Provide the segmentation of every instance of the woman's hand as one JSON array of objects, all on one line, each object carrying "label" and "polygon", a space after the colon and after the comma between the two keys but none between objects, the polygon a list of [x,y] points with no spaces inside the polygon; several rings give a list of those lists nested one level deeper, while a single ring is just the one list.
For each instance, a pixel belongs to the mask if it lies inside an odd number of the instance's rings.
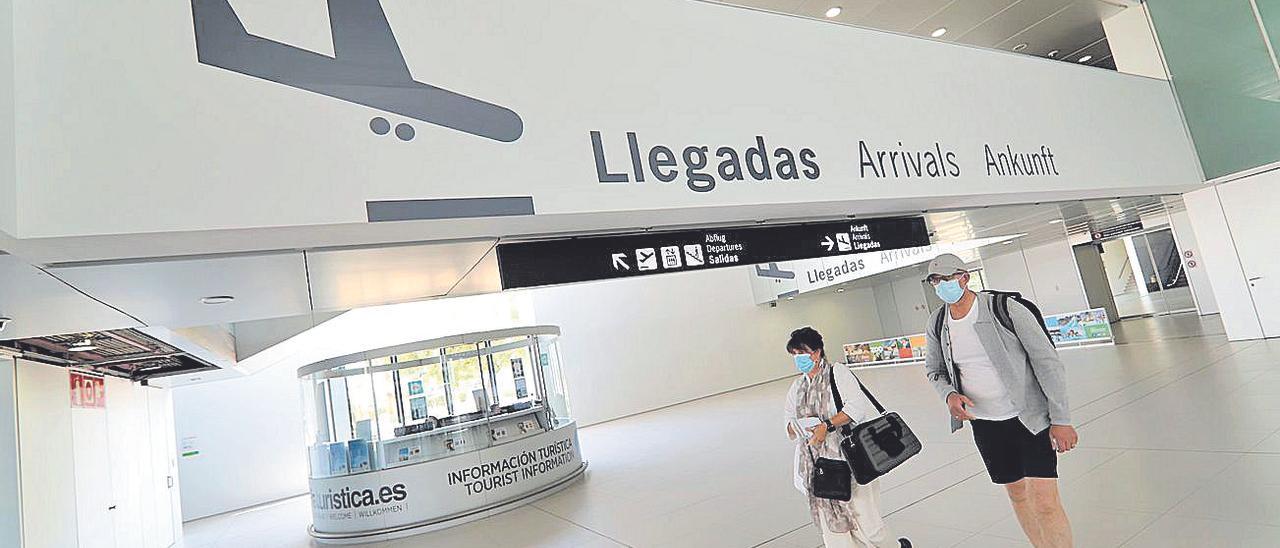
[{"label": "woman's hand", "polygon": [[827,428],[825,424],[819,424],[811,429],[810,430],[813,434],[809,441],[809,444],[814,447],[822,446],[828,433]]}]

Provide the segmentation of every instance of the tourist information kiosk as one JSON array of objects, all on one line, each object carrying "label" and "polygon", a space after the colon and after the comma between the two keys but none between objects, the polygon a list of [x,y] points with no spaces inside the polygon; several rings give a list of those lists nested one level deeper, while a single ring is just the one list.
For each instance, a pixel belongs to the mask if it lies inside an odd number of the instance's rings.
[{"label": "tourist information kiosk", "polygon": [[581,476],[587,466],[580,455],[576,425],[569,415],[556,344],[559,327],[535,326],[452,336],[362,352],[312,364],[299,369],[310,465],[310,487],[313,516],[312,536],[324,543],[355,543],[401,537],[452,526],[510,509],[551,493]]}]

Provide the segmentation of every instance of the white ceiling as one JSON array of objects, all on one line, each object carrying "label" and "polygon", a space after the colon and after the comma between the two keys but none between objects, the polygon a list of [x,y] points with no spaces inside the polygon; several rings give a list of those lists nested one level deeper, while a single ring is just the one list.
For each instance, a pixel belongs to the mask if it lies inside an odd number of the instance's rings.
[{"label": "white ceiling", "polygon": [[313,310],[342,310],[375,305],[404,302],[442,296],[450,293],[496,244],[495,239],[470,242],[311,251],[305,253]]},{"label": "white ceiling", "polygon": [[[1075,61],[1086,55],[1093,56],[1086,64],[1111,69],[1115,69],[1101,21],[1134,4],[1133,0],[709,0],[715,2],[736,5],[876,29],[928,37],[937,29],[946,28],[947,32],[937,39],[961,44],[1014,51],[1022,43],[1021,53],[1045,57],[1057,49],[1054,58]],[[826,10],[837,6],[841,8],[840,14],[833,18],[825,17]]]},{"label": "white ceiling", "polygon": [[0,334],[0,339],[13,339],[64,333],[137,327],[143,323],[126,314],[81,292],[60,280],[14,256],[0,252],[0,315],[15,319]]},{"label": "white ceiling", "polygon": [[[18,319],[0,338],[4,339],[147,325],[173,328],[219,324],[235,334],[236,357],[242,360],[332,318],[335,311],[380,304],[498,292],[500,288],[493,239],[357,248],[321,249],[132,261],[126,260],[33,267],[16,257],[0,253],[0,312]],[[1159,196],[1010,206],[981,206],[923,213],[937,241],[957,241],[1021,233],[1021,246],[1030,246],[1142,218],[1164,211]],[[201,304],[201,297],[233,294],[235,302],[214,306]],[[1010,252],[1020,246],[995,246],[979,251],[984,256]],[[776,222],[810,219],[797,213],[794,217],[778,218]],[[670,228],[681,216],[667,218]]]},{"label": "white ceiling", "polygon": [[[303,252],[271,254],[126,263],[113,263],[49,269],[56,275],[87,294],[125,310],[147,324],[172,328],[225,323],[233,321],[305,314],[311,311]],[[235,296],[234,302],[209,306],[201,302],[202,297]]]}]

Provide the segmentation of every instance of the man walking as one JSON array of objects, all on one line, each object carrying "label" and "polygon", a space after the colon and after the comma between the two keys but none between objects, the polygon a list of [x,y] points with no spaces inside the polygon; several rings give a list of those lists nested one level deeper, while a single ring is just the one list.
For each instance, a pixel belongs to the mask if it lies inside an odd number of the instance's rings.
[{"label": "man walking", "polygon": [[1079,439],[1069,418],[1064,367],[1037,314],[1017,299],[975,292],[967,288],[970,278],[962,258],[947,253],[929,263],[927,280],[946,304],[933,314],[927,333],[926,375],[948,406],[954,433],[968,420],[973,426],[973,437],[992,481],[1005,487],[1023,531],[1036,548],[1070,548],[1073,544],[1069,522],[1059,496],[1057,481],[1057,454],[1073,449]]}]

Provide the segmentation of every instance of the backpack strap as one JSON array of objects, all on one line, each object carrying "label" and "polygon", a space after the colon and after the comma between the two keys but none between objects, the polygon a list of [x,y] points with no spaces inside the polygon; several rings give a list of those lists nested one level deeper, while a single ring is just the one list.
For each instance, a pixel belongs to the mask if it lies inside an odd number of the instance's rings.
[{"label": "backpack strap", "polygon": [[1028,310],[1040,323],[1040,328],[1047,338],[1052,342],[1052,337],[1044,323],[1042,314],[1037,306],[1018,292],[984,291],[994,297],[992,306],[994,314],[1001,325],[1016,336],[1017,332],[1009,310],[1009,300],[1015,301]]},{"label": "backpack strap", "polygon": [[932,331],[936,338],[941,340],[944,323],[946,319],[948,306],[944,304],[934,320],[933,325],[933,329]]},{"label": "backpack strap", "polygon": [[1020,299],[1021,295],[1015,292],[997,292],[993,291],[988,293],[993,296],[992,308],[998,322],[1007,330],[1016,335],[1016,329],[1009,311],[1009,304],[1008,303],[1011,298],[1016,299]]}]

